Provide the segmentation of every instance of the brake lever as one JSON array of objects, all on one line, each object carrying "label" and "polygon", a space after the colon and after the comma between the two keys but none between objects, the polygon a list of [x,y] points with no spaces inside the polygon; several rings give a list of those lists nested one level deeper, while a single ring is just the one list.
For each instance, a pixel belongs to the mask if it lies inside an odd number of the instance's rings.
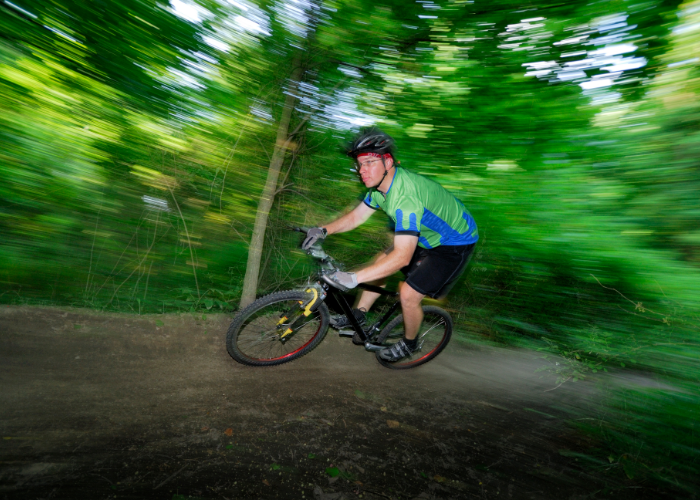
[{"label": "brake lever", "polygon": [[341,291],[345,292],[349,290],[349,289],[332,280],[329,278],[327,273],[325,273],[321,275],[321,279],[328,284],[333,287]]},{"label": "brake lever", "polygon": [[307,254],[324,262],[327,262],[333,259],[319,246],[313,244],[306,252]]}]

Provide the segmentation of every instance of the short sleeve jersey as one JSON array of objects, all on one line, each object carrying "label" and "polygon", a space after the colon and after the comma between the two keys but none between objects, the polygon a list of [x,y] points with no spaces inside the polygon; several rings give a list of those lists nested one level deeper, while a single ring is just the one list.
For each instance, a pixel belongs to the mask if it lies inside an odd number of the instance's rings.
[{"label": "short sleeve jersey", "polygon": [[406,234],[419,236],[419,247],[430,249],[441,245],[454,246],[475,243],[478,239],[477,227],[472,216],[460,201],[439,184],[425,177],[397,167],[393,181],[385,194],[373,189],[367,193],[363,203],[376,210],[381,208],[395,223],[395,234]]}]

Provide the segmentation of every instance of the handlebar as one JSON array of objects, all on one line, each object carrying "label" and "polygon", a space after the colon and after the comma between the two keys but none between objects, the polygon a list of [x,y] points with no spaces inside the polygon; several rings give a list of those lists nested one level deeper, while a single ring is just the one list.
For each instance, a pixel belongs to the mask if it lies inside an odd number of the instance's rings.
[{"label": "handlebar", "polygon": [[[320,265],[321,269],[319,274],[321,279],[330,285],[343,291],[348,291],[346,289],[334,281],[328,278],[329,275],[342,269],[343,265],[335,260],[322,249],[322,240],[316,242],[306,253],[312,257],[320,261]],[[289,228],[293,231],[300,232],[306,235],[311,228],[294,226]]]},{"label": "handlebar", "polygon": [[[338,270],[342,267],[342,264],[336,261],[322,249],[321,242],[316,242],[306,253],[315,259],[319,260],[322,271],[322,275],[329,274]],[[290,230],[307,234],[311,228],[305,227],[291,226]]]}]

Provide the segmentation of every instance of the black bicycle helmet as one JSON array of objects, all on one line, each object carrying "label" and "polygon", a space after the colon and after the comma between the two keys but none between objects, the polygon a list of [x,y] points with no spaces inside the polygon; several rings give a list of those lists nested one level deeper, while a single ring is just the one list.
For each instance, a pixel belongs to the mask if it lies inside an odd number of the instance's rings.
[{"label": "black bicycle helmet", "polygon": [[389,154],[394,158],[394,141],[390,136],[375,127],[363,129],[354,140],[350,143],[346,149],[346,154],[355,159],[360,155],[364,153]]}]

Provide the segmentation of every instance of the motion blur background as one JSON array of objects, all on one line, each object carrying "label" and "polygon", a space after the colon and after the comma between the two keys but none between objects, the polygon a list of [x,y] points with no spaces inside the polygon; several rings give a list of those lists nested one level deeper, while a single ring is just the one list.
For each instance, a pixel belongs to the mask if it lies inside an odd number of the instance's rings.
[{"label": "motion blur background", "polygon": [[[467,276],[452,292],[449,303],[461,338],[521,346],[560,356],[548,366],[565,383],[641,370],[654,374],[655,383],[645,388],[610,391],[597,419],[583,421],[600,446],[581,459],[643,485],[653,482],[686,494],[698,486],[700,390],[698,297],[700,293],[700,1],[521,1],[215,0],[43,0],[0,0],[0,303],[65,305],[139,313],[234,311],[256,295],[301,284],[314,269],[287,226],[325,223],[357,204],[365,192],[340,148],[360,127],[375,123],[396,138],[401,166],[437,180],[465,203],[479,224],[480,243]],[[365,261],[388,242],[386,218],[378,213],[360,230],[329,238],[325,249],[350,267]]]}]

